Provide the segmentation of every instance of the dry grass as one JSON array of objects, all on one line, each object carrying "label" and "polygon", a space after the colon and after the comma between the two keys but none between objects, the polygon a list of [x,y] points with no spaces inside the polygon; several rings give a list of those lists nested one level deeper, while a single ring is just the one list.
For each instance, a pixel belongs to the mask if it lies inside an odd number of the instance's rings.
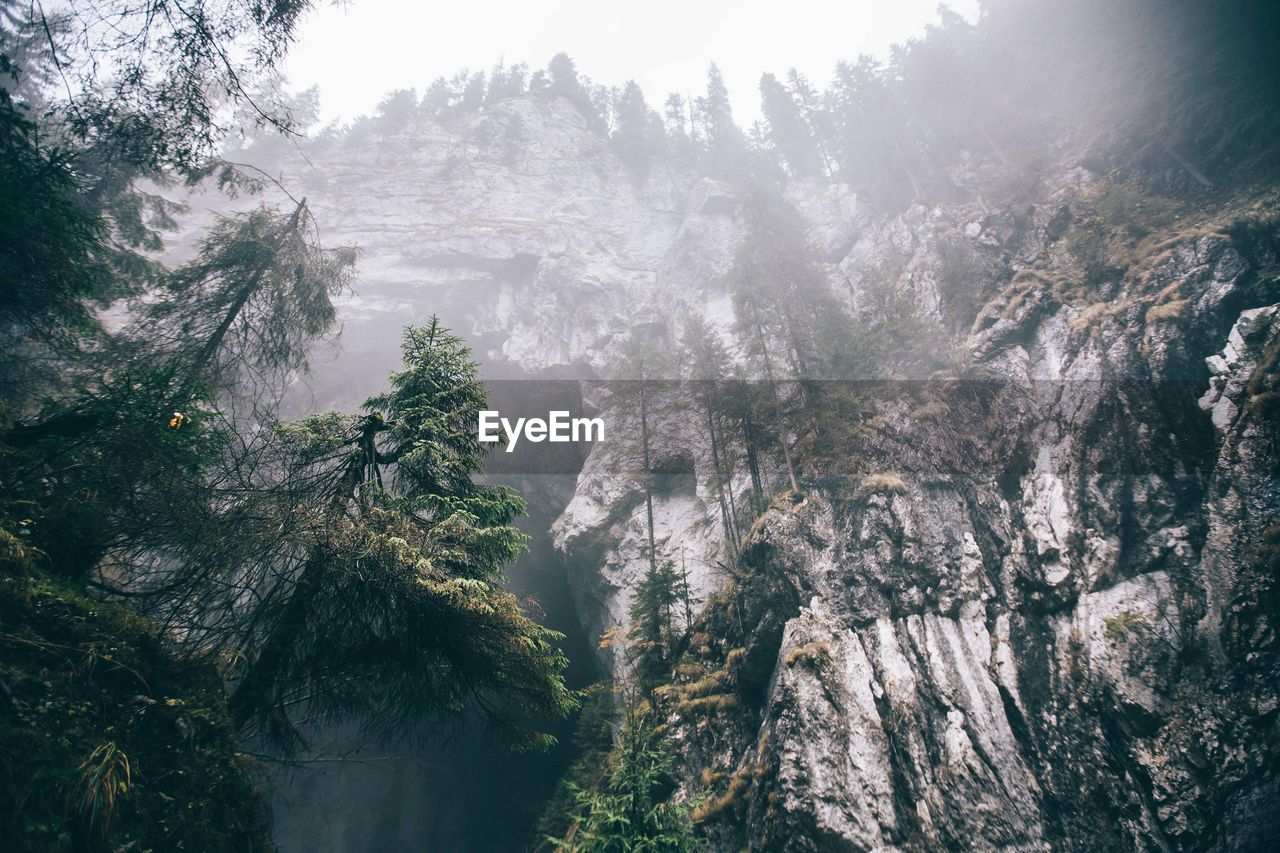
[{"label": "dry grass", "polygon": [[789,667],[793,667],[799,664],[814,670],[819,669],[830,661],[831,657],[830,644],[824,641],[815,641],[793,648],[784,659],[784,664]]},{"label": "dry grass", "polygon": [[1110,313],[1111,304],[1103,302],[1098,302],[1087,307],[1075,318],[1071,321],[1070,325],[1073,330],[1082,331],[1090,328]]},{"label": "dry grass", "polygon": [[1152,306],[1146,313],[1146,319],[1148,323],[1176,319],[1181,317],[1189,303],[1188,299],[1178,299],[1168,302]]},{"label": "dry grass", "polygon": [[81,765],[80,792],[77,801],[77,808],[84,822],[102,838],[106,837],[111,819],[119,800],[128,793],[132,780],[130,763],[126,754],[112,741],[99,745]]},{"label": "dry grass", "polygon": [[703,714],[708,715],[726,712],[736,707],[738,703],[736,697],[728,694],[712,694],[678,702],[675,708],[676,712],[683,716],[699,715]]},{"label": "dry grass", "polygon": [[862,489],[867,494],[904,494],[907,490],[907,486],[901,476],[894,472],[881,472],[866,476],[862,482]]},{"label": "dry grass", "polygon": [[752,773],[750,768],[745,768],[734,774],[724,794],[702,804],[695,809],[692,816],[695,822],[702,822],[713,819],[723,814],[735,805],[749,786]]},{"label": "dry grass", "polygon": [[913,420],[922,420],[935,419],[944,417],[950,413],[950,407],[946,402],[935,399],[930,399],[909,413],[909,417]]}]

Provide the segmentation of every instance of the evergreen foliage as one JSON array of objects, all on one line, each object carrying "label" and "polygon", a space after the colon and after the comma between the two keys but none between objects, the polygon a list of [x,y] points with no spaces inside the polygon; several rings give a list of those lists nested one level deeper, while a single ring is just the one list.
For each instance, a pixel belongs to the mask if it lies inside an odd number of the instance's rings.
[{"label": "evergreen foliage", "polygon": [[818,175],[822,168],[816,144],[797,104],[788,90],[771,73],[762,75],[760,86],[762,107],[769,129],[769,139],[780,152],[791,174],[797,177],[810,177]]},{"label": "evergreen foliage", "polygon": [[0,530],[0,681],[0,838],[13,853],[112,849],[268,851],[268,808],[256,789],[252,768],[241,752],[220,678],[208,659],[184,660],[171,656],[157,627],[121,606],[92,599],[65,582],[45,575],[41,563],[49,559],[19,536]]},{"label": "evergreen foliage", "polygon": [[719,505],[729,563],[735,563],[741,535],[737,500],[734,493],[733,478],[736,460],[735,443],[731,440],[730,405],[726,379],[732,372],[732,360],[720,336],[698,314],[687,319],[685,335],[682,343],[695,407],[700,413],[700,425],[704,426],[711,453],[711,487]]},{"label": "evergreen foliage", "polygon": [[121,295],[125,289],[113,274],[115,257],[108,243],[107,224],[97,209],[80,193],[69,153],[40,147],[35,123],[26,118],[7,90],[0,89],[0,191],[6,203],[0,207],[0,275],[6,283],[5,299],[0,300],[0,332],[10,347],[17,328],[47,343],[64,343],[67,335],[82,334],[98,327],[91,307]]},{"label": "evergreen foliage", "polygon": [[172,590],[152,606],[168,620],[183,623],[190,642],[228,652],[236,686],[230,704],[242,729],[262,734],[282,747],[297,747],[305,737],[296,720],[359,717],[370,730],[391,734],[416,720],[475,711],[497,737],[519,748],[549,743],[528,721],[566,714],[574,702],[559,676],[565,662],[555,646],[558,636],[525,617],[517,599],[502,587],[501,567],[523,553],[525,538],[510,522],[525,506],[512,489],[474,484],[489,447],[478,442],[473,423],[487,400],[466,347],[433,319],[427,327],[405,331],[405,369],[392,376],[392,391],[369,400],[362,415],[321,414],[277,427],[258,476],[218,494],[217,508],[200,528],[149,567],[144,554],[134,554],[132,584]]},{"label": "evergreen foliage", "polygon": [[[351,284],[355,252],[322,249],[305,201],[282,213],[266,207],[214,223],[191,262],[171,272],[152,259],[177,207],[143,184],[213,179],[229,192],[262,188],[212,155],[230,120],[286,132],[295,125],[271,84],[304,2],[203,4],[194,9],[157,0],[115,8],[77,2],[63,3],[56,17],[8,2],[0,10],[0,187],[7,203],[0,219],[0,264],[7,295],[0,303],[0,600],[7,632],[3,690],[22,718],[1,730],[4,837],[23,831],[34,849],[117,847],[247,849],[262,839],[237,751],[237,730],[288,750],[318,721],[358,717],[374,733],[396,735],[426,719],[479,717],[494,735],[519,748],[546,745],[541,722],[568,713],[576,700],[563,684],[558,636],[533,622],[503,584],[502,567],[524,551],[525,538],[511,522],[525,507],[513,490],[476,484],[486,451],[474,434],[476,410],[488,404],[468,349],[437,322],[406,332],[404,369],[357,415],[326,414],[282,424],[273,415],[281,387],[306,365],[307,347],[335,324],[333,297]],[[172,726],[136,728],[158,743],[139,741],[125,729],[140,720],[131,700],[154,705],[168,689],[173,709],[189,699],[208,719],[165,710],[189,729],[176,754]],[[403,91],[386,100],[369,130],[387,136],[415,120],[416,95]],[[483,74],[469,78],[461,106],[524,77],[521,69],[486,87]],[[175,761],[186,773],[208,773],[206,789],[158,783]],[[107,328],[96,312],[127,297],[129,322]],[[40,684],[52,693],[42,722],[25,713]],[[167,790],[183,799],[183,817],[165,818]],[[53,679],[39,671],[58,658],[72,662]],[[107,607],[88,596],[106,592],[123,603]],[[98,691],[104,668],[118,684]],[[58,98],[53,79],[73,84]]]},{"label": "evergreen foliage", "polygon": [[619,445],[613,451],[618,462],[637,472],[645,502],[647,543],[644,555],[651,571],[656,571],[659,558],[655,542],[653,503],[655,484],[655,440],[658,436],[658,423],[668,412],[672,404],[671,383],[662,378],[670,375],[673,352],[665,346],[665,331],[652,325],[635,326],[622,345],[609,405],[619,417],[633,417],[637,420],[639,447]]},{"label": "evergreen foliage", "polygon": [[691,621],[691,610],[697,603],[692,594],[686,574],[679,569],[674,561],[668,558],[651,566],[632,592],[628,613],[631,623],[628,638],[631,642],[629,649],[634,667],[634,680],[646,693],[663,680],[670,668],[678,642],[683,633],[678,620],[682,619],[686,627]]},{"label": "evergreen foliage", "polygon": [[612,140],[621,160],[638,178],[643,179],[647,173],[651,157],[660,151],[663,134],[661,120],[650,110],[638,85],[633,81],[628,81],[617,102],[615,125]]},{"label": "evergreen foliage", "polygon": [[193,380],[205,379],[216,388],[230,389],[247,380],[251,390],[261,391],[263,384],[282,379],[305,366],[307,345],[330,329],[337,319],[331,299],[349,288],[356,258],[354,249],[324,250],[306,233],[312,226],[303,200],[288,217],[264,207],[243,216],[222,219],[205,235],[197,259],[164,278],[163,289],[153,296],[134,335],[163,351],[178,352]]},{"label": "evergreen foliage", "polygon": [[579,818],[563,839],[552,839],[557,848],[580,853],[676,853],[702,849],[702,845],[694,835],[691,805],[671,801],[674,783],[670,776],[671,755],[649,715],[637,711],[629,714],[617,735],[607,778],[598,789],[579,788],[576,796]]},{"label": "evergreen foliage", "polygon": [[849,452],[861,418],[862,396],[855,384],[878,353],[876,331],[850,318],[836,300],[816,267],[799,214],[775,192],[761,187],[747,196],[742,207],[747,234],[737,253],[729,275],[736,318],[735,332],[760,384],[731,387],[722,403],[741,426],[757,511],[764,506],[767,487],[760,474],[760,453],[772,448],[780,452],[786,467],[787,485],[798,494],[806,459],[830,486],[844,484],[856,473],[856,461]]}]

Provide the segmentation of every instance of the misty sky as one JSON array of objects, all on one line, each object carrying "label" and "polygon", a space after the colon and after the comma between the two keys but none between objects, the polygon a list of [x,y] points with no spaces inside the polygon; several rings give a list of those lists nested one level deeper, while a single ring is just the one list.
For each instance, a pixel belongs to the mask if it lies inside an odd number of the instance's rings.
[{"label": "misty sky", "polygon": [[[410,0],[352,0],[347,5],[324,5],[305,20],[285,68],[293,88],[321,87],[323,122],[371,113],[385,92],[412,87],[421,93],[432,80],[464,68],[488,70],[499,58],[541,68],[556,52],[565,51],[576,60],[579,71],[604,84],[619,85],[632,78],[641,85],[651,105],[659,109],[669,91],[701,93],[708,63],[715,60],[724,74],[740,123],[746,125],[759,115],[758,81],[762,70],[781,75],[794,65],[816,84],[825,85],[837,60],[868,53],[885,56],[890,45],[914,36],[937,17],[938,0],[694,0],[648,0],[642,3],[595,0],[414,2]],[[978,0],[952,0],[946,4],[972,21],[977,16]]]}]

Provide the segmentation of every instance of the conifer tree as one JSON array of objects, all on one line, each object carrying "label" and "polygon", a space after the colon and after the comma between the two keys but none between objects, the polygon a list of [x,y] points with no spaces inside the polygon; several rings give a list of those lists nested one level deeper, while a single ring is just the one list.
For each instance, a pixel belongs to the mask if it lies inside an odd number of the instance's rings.
[{"label": "conifer tree", "polygon": [[490,71],[488,88],[485,98],[485,103],[493,103],[504,99],[522,96],[525,91],[525,80],[527,73],[527,67],[522,64],[517,64],[507,68],[500,62]]},{"label": "conifer tree", "polygon": [[832,122],[823,100],[821,93],[817,91],[804,75],[793,68],[788,71],[787,87],[798,107],[799,113],[811,136],[821,161],[823,172],[829,176],[833,173],[833,162],[829,144],[832,134]]},{"label": "conifer tree", "polygon": [[439,120],[448,115],[453,98],[453,94],[447,80],[442,76],[433,81],[424,93],[420,106],[421,112],[427,117]]},{"label": "conifer tree", "polygon": [[597,790],[578,788],[576,794],[579,817],[564,839],[551,839],[558,849],[581,853],[689,853],[703,847],[694,833],[691,804],[670,801],[675,785],[670,773],[672,755],[650,717],[631,710],[619,731],[609,761],[609,774]]},{"label": "conifer tree", "polygon": [[760,86],[763,113],[768,124],[768,138],[780,152],[791,174],[797,177],[812,177],[821,173],[821,162],[811,133],[791,93],[771,74],[765,73],[761,79]]},{"label": "conifer tree", "polygon": [[747,235],[736,256],[730,275],[739,337],[764,377],[769,406],[756,420],[773,420],[792,489],[798,490],[798,470],[788,435],[794,433],[799,441],[815,429],[819,421],[833,416],[821,399],[825,379],[846,379],[865,347],[866,335],[857,335],[814,264],[800,215],[776,193],[762,188],[750,193],[743,204]]},{"label": "conifer tree", "polygon": [[220,220],[202,242],[197,258],[168,276],[158,296],[146,307],[143,322],[133,333],[148,336],[153,347],[180,352],[191,382],[210,381],[215,389],[226,391],[247,380],[250,390],[261,390],[264,382],[282,379],[305,364],[306,345],[329,329],[337,318],[331,299],[350,286],[356,255],[354,249],[322,250],[310,235],[314,227],[304,199],[286,216],[264,207],[245,215]]},{"label": "conifer tree", "polygon": [[404,129],[410,122],[417,110],[418,103],[416,91],[412,89],[400,89],[384,97],[377,107],[375,112],[378,133],[385,139]]},{"label": "conifer tree", "polygon": [[552,97],[564,97],[574,104],[580,113],[594,126],[599,126],[604,119],[595,102],[587,81],[580,77],[572,59],[566,53],[558,53],[549,63],[546,72],[546,93]]},{"label": "conifer tree", "polygon": [[462,90],[457,107],[457,112],[464,115],[479,110],[486,100],[486,74],[482,71],[477,71],[467,77],[465,85]]},{"label": "conifer tree", "polygon": [[684,344],[696,405],[700,408],[712,455],[712,484],[720,509],[722,522],[731,562],[735,562],[739,536],[736,501],[732,487],[733,464],[722,421],[725,413],[724,384],[730,374],[732,362],[718,334],[698,315],[692,315],[687,322]]},{"label": "conifer tree", "polygon": [[680,632],[677,628],[677,608],[681,608],[685,626],[692,624],[692,612],[696,602],[689,583],[686,569],[668,557],[651,565],[633,591],[628,613],[632,623],[627,637],[631,642],[630,651],[634,666],[633,676],[639,686],[647,692],[666,679]]},{"label": "conifer tree", "polygon": [[696,110],[706,148],[705,167],[713,173],[723,176],[737,176],[748,170],[747,144],[745,136],[734,120],[727,88],[718,67],[713,63],[708,68],[707,93],[696,100]]},{"label": "conifer tree", "polygon": [[529,718],[563,715],[574,702],[559,676],[565,662],[554,644],[559,637],[525,617],[516,598],[502,587],[502,567],[522,553],[526,537],[510,523],[525,507],[513,489],[474,483],[490,446],[479,443],[474,422],[488,401],[467,347],[433,318],[426,327],[405,331],[404,370],[391,375],[391,391],[368,400],[363,416],[319,415],[279,428],[282,479],[240,505],[227,508],[225,522],[237,524],[238,543],[231,547],[211,539],[191,552],[190,570],[219,560],[255,593],[250,602],[205,600],[203,612],[221,617],[208,624],[204,639],[244,650],[231,705],[241,725],[287,747],[305,735],[296,722],[301,711],[311,719],[359,716],[373,729],[392,732],[412,721],[471,710],[481,715],[494,733],[520,747],[545,744],[549,737],[527,728]]},{"label": "conifer tree", "polygon": [[654,445],[656,421],[664,412],[669,402],[664,394],[663,374],[668,368],[668,353],[651,326],[640,326],[632,330],[622,346],[618,371],[612,384],[612,406],[620,413],[626,413],[636,418],[638,446],[621,451],[630,458],[625,461],[637,467],[644,496],[647,542],[645,555],[652,571],[656,571],[658,560],[655,538],[653,500],[654,480]]},{"label": "conifer tree", "polygon": [[666,135],[674,152],[679,156],[687,157],[692,155],[696,146],[685,100],[678,92],[670,92],[664,104],[663,121]]},{"label": "conifer tree", "polygon": [[632,80],[625,85],[617,101],[615,123],[612,139],[613,144],[623,162],[641,181],[648,172],[650,159],[655,150],[654,127],[650,110],[638,85]]}]

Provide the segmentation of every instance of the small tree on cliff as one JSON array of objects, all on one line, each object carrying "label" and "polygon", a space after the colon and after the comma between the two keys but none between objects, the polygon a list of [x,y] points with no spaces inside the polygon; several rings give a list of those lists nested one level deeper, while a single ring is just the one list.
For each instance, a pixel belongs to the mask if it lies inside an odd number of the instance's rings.
[{"label": "small tree on cliff", "polygon": [[648,715],[631,710],[619,731],[609,762],[608,776],[597,790],[576,788],[575,797],[579,816],[563,839],[550,839],[557,849],[585,853],[688,853],[703,847],[694,833],[691,804],[670,801],[676,786],[670,774],[672,752]]},{"label": "small tree on cliff", "polygon": [[732,368],[732,361],[720,337],[701,316],[692,315],[687,322],[683,343],[683,349],[694,400],[707,434],[712,460],[711,483],[719,505],[722,523],[731,561],[735,561],[738,544],[738,510],[732,484],[734,463],[723,420],[727,412],[726,387]]},{"label": "small tree on cliff", "polygon": [[679,634],[676,617],[677,609],[681,607],[686,626],[692,620],[692,608],[699,602],[693,596],[686,571],[669,558],[657,563],[648,570],[633,592],[629,612],[631,626],[628,636],[630,641],[637,685],[647,692],[666,678]]},{"label": "small tree on cliff", "polygon": [[656,119],[647,104],[639,86],[633,80],[627,82],[618,98],[615,111],[617,122],[611,139],[620,158],[637,179],[643,180],[648,171],[650,159],[659,146],[655,135],[662,132],[660,120]]},{"label": "small tree on cliff", "polygon": [[654,446],[657,419],[666,412],[671,399],[665,392],[670,384],[662,378],[671,369],[670,358],[664,335],[652,324],[635,327],[623,343],[618,365],[610,385],[612,393],[611,406],[620,416],[634,416],[637,420],[638,446],[625,447],[620,445],[616,448],[622,457],[619,461],[636,471],[644,496],[646,535],[645,554],[651,571],[657,571],[658,558],[656,548],[654,521]]}]

